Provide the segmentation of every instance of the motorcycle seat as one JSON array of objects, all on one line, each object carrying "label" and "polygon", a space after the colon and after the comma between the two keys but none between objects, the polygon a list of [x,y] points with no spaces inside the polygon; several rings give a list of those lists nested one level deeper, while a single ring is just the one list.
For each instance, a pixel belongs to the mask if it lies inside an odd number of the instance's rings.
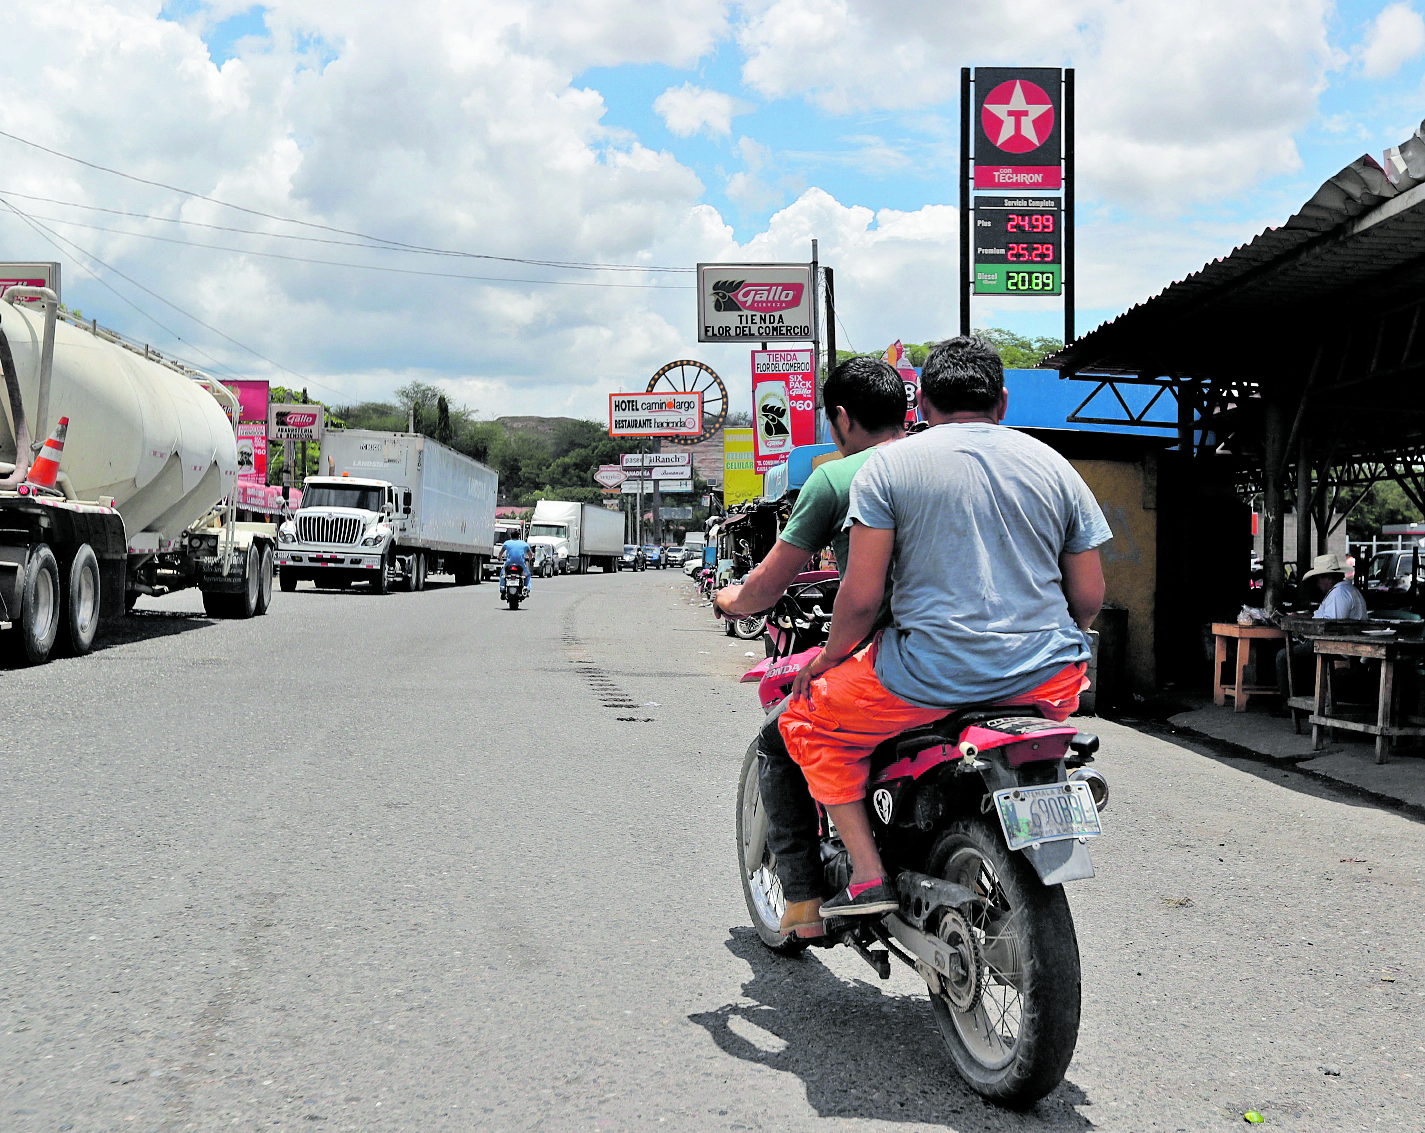
[{"label": "motorcycle seat", "polygon": [[962,734],[970,726],[990,720],[1017,717],[1042,718],[1042,712],[1031,706],[999,706],[987,704],[965,706],[952,712],[942,719],[929,725],[902,733],[885,741],[874,750],[871,757],[871,772],[873,776],[898,760],[912,757],[919,751],[942,744],[956,746]]}]

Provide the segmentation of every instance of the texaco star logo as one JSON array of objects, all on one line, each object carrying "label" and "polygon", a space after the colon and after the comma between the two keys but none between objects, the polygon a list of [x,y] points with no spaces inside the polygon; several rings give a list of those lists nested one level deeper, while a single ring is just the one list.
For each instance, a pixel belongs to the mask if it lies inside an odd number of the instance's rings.
[{"label": "texaco star logo", "polygon": [[989,139],[1000,149],[1013,154],[1022,154],[1039,148],[1048,138],[1054,123],[1054,107],[1048,95],[1036,84],[1022,80],[1011,80],[998,85],[987,96],[982,108],[982,127]]}]

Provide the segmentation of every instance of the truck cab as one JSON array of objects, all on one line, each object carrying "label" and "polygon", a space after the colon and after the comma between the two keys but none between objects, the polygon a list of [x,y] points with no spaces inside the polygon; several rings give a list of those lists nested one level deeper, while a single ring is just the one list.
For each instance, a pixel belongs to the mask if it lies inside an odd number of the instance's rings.
[{"label": "truck cab", "polygon": [[546,545],[554,560],[556,570],[560,573],[568,573],[572,569],[571,558],[569,524],[546,521],[531,522],[527,541],[533,546]]},{"label": "truck cab", "polygon": [[409,507],[409,492],[387,481],[345,476],[307,478],[300,507],[278,530],[277,559],[281,589],[291,591],[301,579],[312,579],[319,586],[343,587],[356,580],[368,580],[378,590],[388,587],[392,573],[402,568],[393,551]]}]

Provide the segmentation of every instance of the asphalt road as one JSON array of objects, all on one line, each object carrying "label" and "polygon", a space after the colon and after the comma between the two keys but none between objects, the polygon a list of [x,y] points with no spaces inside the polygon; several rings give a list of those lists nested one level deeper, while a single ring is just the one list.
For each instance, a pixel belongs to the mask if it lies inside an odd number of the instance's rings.
[{"label": "asphalt road", "polygon": [[783,961],[765,952],[748,929],[734,868],[733,801],[739,760],[761,716],[753,690],[735,683],[750,645],[723,637],[678,571],[540,580],[526,609],[504,610],[492,585],[409,594],[279,592],[269,616],[244,623],[206,620],[193,594],[146,603],[89,657],[0,674],[0,863],[0,1130],[733,1130],[1193,1130],[1238,1128],[1250,1107],[1280,1130],[1418,1130],[1425,1125],[1425,826],[1280,771],[1217,760],[1099,721],[1113,794],[1093,880],[1069,888],[1084,962],[1084,1027],[1065,1084],[1028,1115],[983,1104],[950,1071],[920,981],[900,970],[885,984],[844,948]]}]

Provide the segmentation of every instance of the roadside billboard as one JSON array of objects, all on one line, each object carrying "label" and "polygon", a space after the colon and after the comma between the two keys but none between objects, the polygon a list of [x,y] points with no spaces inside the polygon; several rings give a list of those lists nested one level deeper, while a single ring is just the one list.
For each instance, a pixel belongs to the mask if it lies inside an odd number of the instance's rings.
[{"label": "roadside billboard", "polygon": [[29,263],[8,262],[0,264],[0,293],[9,286],[49,287],[62,301],[61,284],[61,265],[57,262],[41,262]]},{"label": "roadside billboard", "polygon": [[609,435],[613,437],[626,436],[657,436],[698,437],[702,431],[702,393],[660,393],[632,392],[609,394]]},{"label": "roadside billboard", "polygon": [[268,380],[234,380],[221,383],[232,392],[239,402],[239,423],[257,423],[265,426],[268,420],[268,410],[270,397]]},{"label": "roadside billboard", "polygon": [[730,507],[736,504],[760,498],[763,491],[763,477],[756,473],[754,467],[753,428],[725,428],[723,432],[723,457],[724,477],[723,488],[724,506]]},{"label": "roadside billboard", "polygon": [[298,440],[321,441],[323,432],[323,407],[319,404],[274,404],[269,405],[267,436],[270,440]]},{"label": "roadside billboard", "polygon": [[761,341],[810,341],[814,336],[812,271],[810,264],[703,264],[698,264],[698,342]]},{"label": "roadside billboard", "polygon": [[901,341],[898,340],[887,349],[883,359],[894,368],[902,379],[907,399],[906,425],[908,426],[918,419],[917,399],[919,387],[919,375],[908,359]]},{"label": "roadside billboard", "polygon": [[762,475],[786,458],[793,447],[813,443],[815,430],[813,357],[811,349],[751,351],[754,430],[754,473]]},{"label": "roadside billboard", "polygon": [[238,482],[249,482],[266,485],[268,448],[265,423],[239,423],[237,427]]}]

